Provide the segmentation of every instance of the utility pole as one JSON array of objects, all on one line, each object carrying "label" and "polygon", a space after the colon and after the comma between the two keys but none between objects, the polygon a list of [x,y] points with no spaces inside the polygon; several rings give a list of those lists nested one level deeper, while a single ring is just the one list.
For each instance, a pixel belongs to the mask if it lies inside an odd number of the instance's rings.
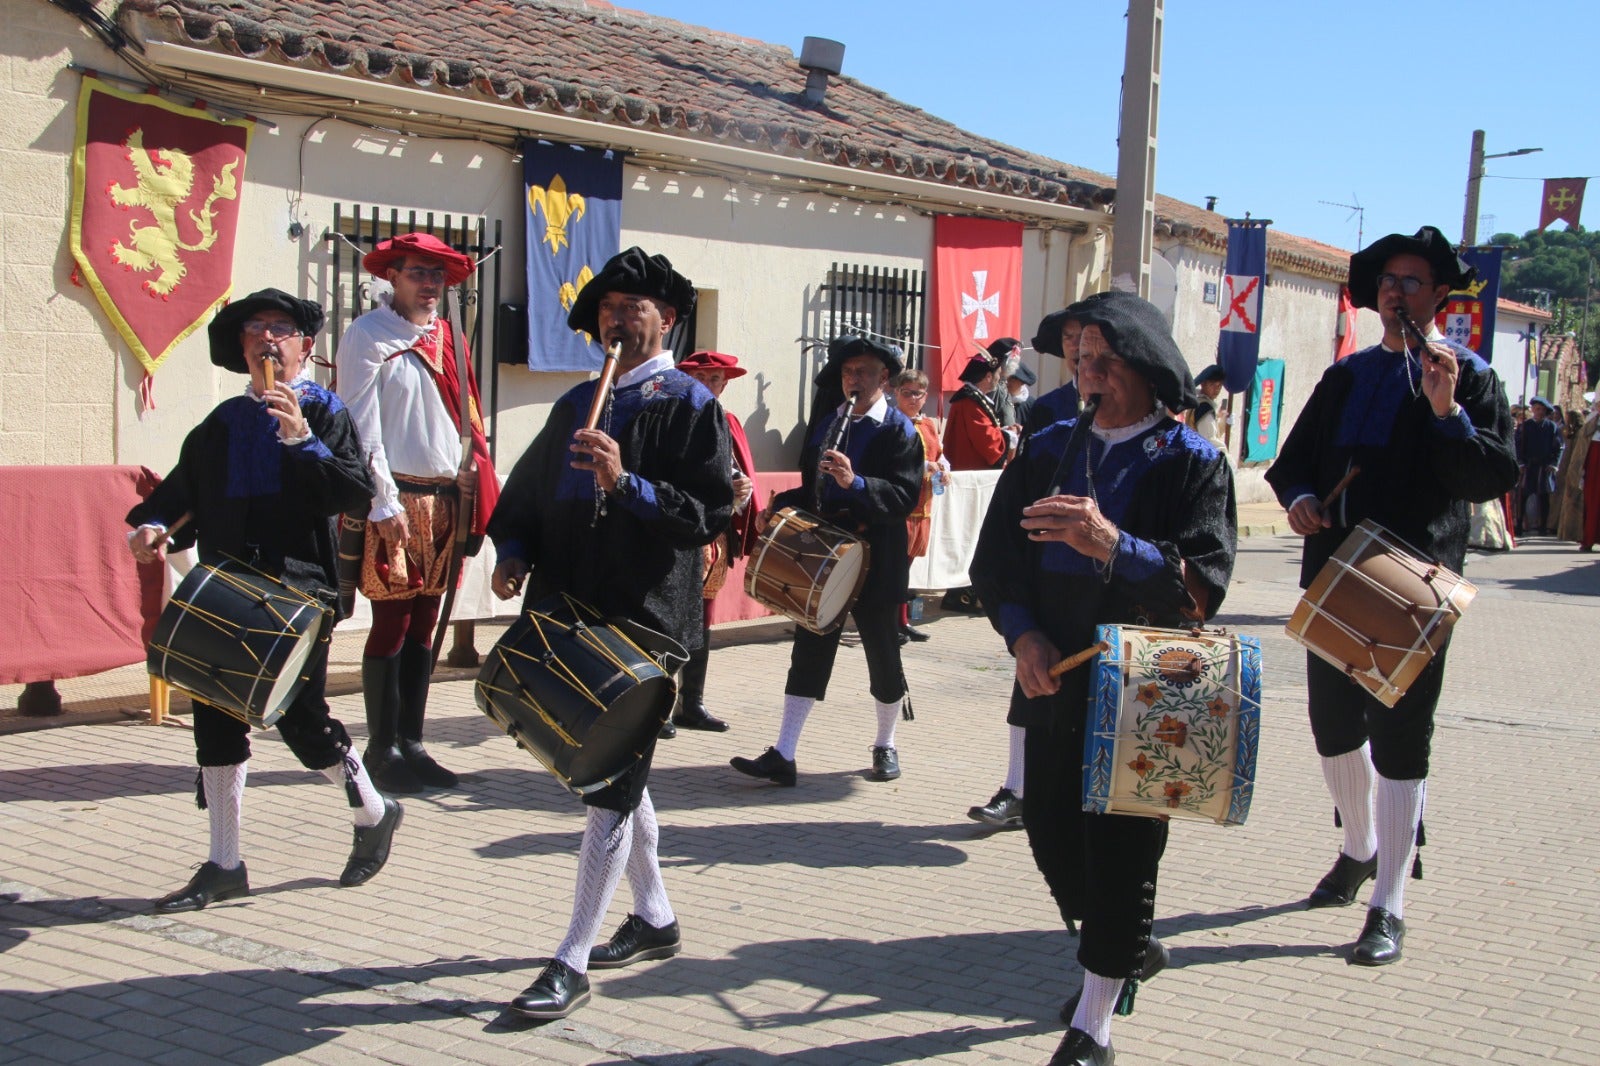
[{"label": "utility pole", "polygon": [[1164,0],[1130,0],[1122,90],[1116,199],[1114,204],[1111,270],[1113,279],[1130,278],[1138,295],[1148,299],[1150,291],[1150,263],[1153,252],[1154,190]]},{"label": "utility pole", "polygon": [[1523,148],[1504,153],[1484,154],[1484,130],[1474,130],[1472,136],[1466,192],[1466,202],[1462,232],[1462,247],[1470,247],[1476,244],[1477,233],[1480,184],[1484,174],[1484,164],[1487,159],[1517,156],[1541,152],[1542,148]]}]

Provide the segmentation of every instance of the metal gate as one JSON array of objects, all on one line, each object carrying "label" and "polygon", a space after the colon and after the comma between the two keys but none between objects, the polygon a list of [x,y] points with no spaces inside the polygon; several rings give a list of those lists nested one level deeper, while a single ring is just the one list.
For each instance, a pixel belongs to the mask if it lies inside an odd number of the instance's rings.
[{"label": "metal gate", "polygon": [[[399,209],[356,204],[334,204],[333,226],[323,235],[332,252],[332,292],[329,335],[335,345],[349,322],[377,305],[372,295],[371,278],[360,265],[363,257],[381,241],[404,232],[426,232],[479,263],[477,270],[446,296],[461,308],[462,328],[466,331],[475,374],[483,400],[486,436],[492,460],[495,456],[500,364],[484,350],[503,341],[492,320],[492,310],[500,305],[504,256],[493,254],[501,249],[502,222],[481,217],[444,215],[437,223],[433,212],[409,211],[403,218]],[[492,344],[485,345],[486,330]]]},{"label": "metal gate", "polygon": [[926,274],[924,270],[843,265],[836,262],[831,265],[827,282],[822,288],[828,298],[826,316],[821,325],[822,339],[829,340],[843,333],[855,332],[890,341],[902,346],[907,367],[923,368],[925,347]]}]

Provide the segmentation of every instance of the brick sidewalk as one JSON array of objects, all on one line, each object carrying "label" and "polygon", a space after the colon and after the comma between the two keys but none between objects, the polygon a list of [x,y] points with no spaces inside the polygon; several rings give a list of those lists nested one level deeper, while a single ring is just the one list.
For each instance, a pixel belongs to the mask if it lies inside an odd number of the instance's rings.
[{"label": "brick sidewalk", "polygon": [[[800,787],[775,790],[737,777],[726,758],[757,753],[774,738],[788,643],[741,643],[717,649],[711,667],[712,708],[734,722],[730,734],[685,734],[660,746],[652,788],[662,820],[661,860],[687,945],[680,958],[595,976],[595,1001],[566,1021],[539,1027],[505,1019],[501,1006],[528,983],[565,929],[582,809],[473,708],[470,682],[437,682],[429,724],[436,753],[466,777],[462,789],[410,800],[391,865],[367,887],[336,887],[350,837],[341,793],[301,768],[273,734],[256,737],[243,840],[255,895],[174,919],[148,916],[148,901],[179,885],[205,853],[205,816],[194,809],[192,751],[184,717],[161,729],[126,721],[0,736],[0,1062],[621,1063],[1043,1063],[1060,1037],[1056,1010],[1081,977],[1021,833],[986,834],[962,815],[1000,784],[1009,662],[982,620],[946,615],[927,624],[935,640],[906,649],[918,718],[899,727],[904,778],[885,785],[864,779],[873,724],[860,651],[842,653],[829,702],[818,707],[799,750]],[[1140,991],[1137,1012],[1113,1028],[1120,1063],[1591,1062],[1600,1033],[1595,881],[1600,847],[1582,812],[1583,759],[1600,738],[1592,697],[1600,563],[1544,541],[1470,564],[1482,590],[1453,647],[1430,787],[1425,881],[1409,883],[1407,959],[1377,972],[1345,963],[1361,910],[1305,911],[1300,903],[1339,845],[1304,719],[1303,657],[1280,628],[1296,597],[1297,540],[1256,536],[1246,543],[1222,622],[1261,636],[1266,660],[1262,763],[1250,823],[1238,829],[1177,825],[1164,867],[1156,928],[1173,949],[1172,969]],[[335,713],[360,734],[360,697],[336,696]],[[624,885],[605,932],[627,912]]]}]

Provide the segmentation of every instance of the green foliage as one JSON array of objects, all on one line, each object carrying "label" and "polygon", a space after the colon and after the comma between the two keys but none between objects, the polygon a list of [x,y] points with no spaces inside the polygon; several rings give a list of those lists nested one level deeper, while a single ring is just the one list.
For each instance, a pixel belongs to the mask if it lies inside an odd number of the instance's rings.
[{"label": "green foliage", "polygon": [[[1552,298],[1548,306],[1554,317],[1551,328],[1555,332],[1583,333],[1578,343],[1589,369],[1591,385],[1600,371],[1600,231],[1588,231],[1580,227],[1531,231],[1519,238],[1509,233],[1496,233],[1489,242],[1506,248],[1502,266],[1501,295],[1505,298],[1544,307],[1544,292]],[[1586,330],[1584,324],[1586,297],[1588,310]]]}]

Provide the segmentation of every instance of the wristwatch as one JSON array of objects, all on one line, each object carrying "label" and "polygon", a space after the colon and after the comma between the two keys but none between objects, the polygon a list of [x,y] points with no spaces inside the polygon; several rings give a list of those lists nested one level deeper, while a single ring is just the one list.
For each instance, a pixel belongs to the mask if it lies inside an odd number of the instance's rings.
[{"label": "wristwatch", "polygon": [[632,492],[634,479],[631,472],[623,471],[616,480],[611,494],[620,498],[628,496]]}]

